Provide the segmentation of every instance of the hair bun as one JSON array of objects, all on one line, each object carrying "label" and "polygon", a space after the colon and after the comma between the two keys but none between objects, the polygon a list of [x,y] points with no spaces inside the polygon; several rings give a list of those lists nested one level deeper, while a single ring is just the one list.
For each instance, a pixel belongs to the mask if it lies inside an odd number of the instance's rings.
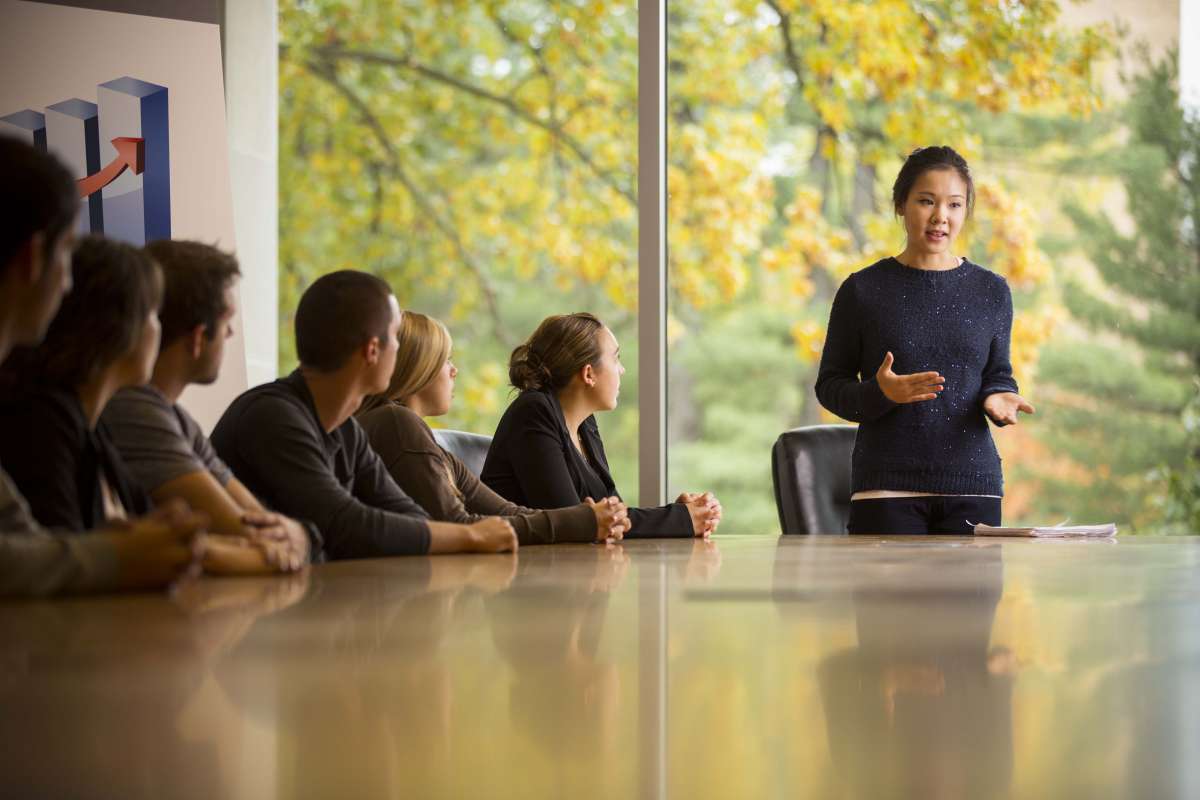
[{"label": "hair bun", "polygon": [[511,384],[519,390],[540,390],[552,385],[552,376],[542,357],[527,344],[523,344],[515,348],[510,358],[509,375]]},{"label": "hair bun", "polygon": [[593,315],[585,311],[571,314],[557,315],[545,318],[526,342],[514,349],[509,359],[509,374],[512,385],[519,390],[547,390],[558,391],[567,386],[585,365],[600,365],[601,356],[599,335],[604,325]]}]

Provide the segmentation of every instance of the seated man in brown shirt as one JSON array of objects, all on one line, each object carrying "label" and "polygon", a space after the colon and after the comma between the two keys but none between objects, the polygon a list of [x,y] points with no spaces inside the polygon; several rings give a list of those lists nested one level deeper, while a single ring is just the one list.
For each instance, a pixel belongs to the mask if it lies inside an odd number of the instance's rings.
[{"label": "seated man in brown shirt", "polygon": [[627,509],[618,498],[603,498],[560,509],[539,511],[509,502],[482,483],[460,459],[440,447],[422,416],[441,416],[449,411],[457,369],[450,360],[451,339],[443,324],[422,314],[406,310],[401,323],[396,364],[387,392],[368,398],[356,416],[395,482],[435,519],[450,522],[474,522],[489,516],[502,516],[512,524],[522,545],[561,542],[585,542],[621,539],[628,526]]}]

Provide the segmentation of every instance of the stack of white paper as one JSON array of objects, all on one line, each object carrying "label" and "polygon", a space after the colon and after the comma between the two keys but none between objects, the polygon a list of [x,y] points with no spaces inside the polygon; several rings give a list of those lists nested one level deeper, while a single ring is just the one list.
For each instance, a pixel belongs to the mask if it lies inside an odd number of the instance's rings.
[{"label": "stack of white paper", "polygon": [[1056,537],[1061,538],[1076,537],[1099,538],[1110,538],[1116,535],[1117,527],[1115,523],[1111,523],[1096,525],[1080,525],[1072,526],[1060,525],[1052,527],[995,527],[980,523],[974,526],[974,534],[979,535],[1014,537]]}]

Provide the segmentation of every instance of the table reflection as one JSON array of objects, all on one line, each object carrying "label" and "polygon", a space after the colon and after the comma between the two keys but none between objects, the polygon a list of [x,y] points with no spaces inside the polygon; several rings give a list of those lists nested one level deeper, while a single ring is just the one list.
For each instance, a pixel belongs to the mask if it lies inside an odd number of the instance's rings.
[{"label": "table reflection", "polygon": [[[496,651],[508,667],[511,680],[508,695],[510,720],[515,734],[526,737],[552,758],[602,758],[620,754],[617,720],[623,712],[621,671],[613,660],[602,655],[600,649],[611,593],[625,581],[631,559],[620,545],[593,547],[585,556],[574,551],[565,563],[551,554],[537,560],[523,561],[510,588],[489,598],[486,604]],[[570,580],[563,580],[564,570],[570,573]]]},{"label": "table reflection", "polygon": [[291,578],[205,580],[159,595],[0,603],[0,767],[9,797],[232,798],[309,797],[569,797],[1018,798],[1197,797],[1200,777],[1194,756],[1200,737],[1200,541],[1034,542],[828,537],[731,537],[718,541],[635,541],[616,546],[523,547],[518,555],[475,555],[335,562]]},{"label": "table reflection", "polygon": [[858,797],[986,798],[1007,795],[1013,770],[1012,696],[1015,659],[1007,646],[991,644],[992,624],[1003,587],[1003,566],[1000,546],[967,547],[927,552],[921,560],[880,558],[859,564],[852,590],[858,645],[832,654],[817,667],[830,751],[837,777]]},{"label": "table reflection", "polygon": [[720,548],[717,542],[712,539],[693,539],[688,557],[677,569],[678,575],[684,587],[702,586],[714,582],[720,575],[722,560]]},{"label": "table reflection", "polygon": [[452,733],[456,701],[455,680],[442,648],[446,634],[467,625],[473,597],[506,589],[517,571],[515,555],[410,560],[401,562],[350,562],[323,569],[304,602],[256,625],[255,629],[218,669],[219,681],[248,717],[278,730],[278,794],[305,797],[366,796],[384,788],[431,780],[453,766]]},{"label": "table reflection", "polygon": [[0,634],[6,644],[0,666],[0,736],[5,793],[13,797],[214,797],[223,794],[221,764],[229,758],[228,745],[237,743],[232,731],[220,729],[229,719],[217,712],[221,698],[214,693],[213,668],[250,630],[256,620],[300,602],[308,588],[308,571],[276,578],[208,579],[180,586],[172,597],[112,597],[49,602],[0,604]]}]

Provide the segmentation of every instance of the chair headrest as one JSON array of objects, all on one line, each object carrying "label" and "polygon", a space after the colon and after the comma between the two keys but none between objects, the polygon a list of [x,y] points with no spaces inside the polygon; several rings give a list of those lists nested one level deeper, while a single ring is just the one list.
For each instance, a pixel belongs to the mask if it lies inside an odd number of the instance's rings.
[{"label": "chair headrest", "polygon": [[435,439],[442,448],[459,458],[476,476],[480,476],[492,440],[492,436],[464,431],[436,429],[433,431]]}]

